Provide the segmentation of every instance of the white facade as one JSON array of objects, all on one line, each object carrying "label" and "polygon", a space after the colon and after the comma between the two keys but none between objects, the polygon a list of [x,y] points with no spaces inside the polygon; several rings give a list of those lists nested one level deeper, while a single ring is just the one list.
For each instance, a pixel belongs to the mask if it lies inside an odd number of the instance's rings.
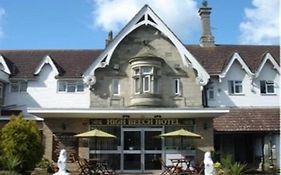
[{"label": "white facade", "polygon": [[[211,107],[279,107],[280,105],[279,96],[280,98],[280,75],[276,69],[275,71],[273,64],[268,61],[264,65],[258,77],[255,78],[254,76],[250,75],[243,69],[242,70],[242,66],[239,61],[234,61],[227,73],[225,77],[220,79],[217,77],[212,77],[211,80],[214,89],[214,98],[212,99],[208,98],[208,105]],[[269,80],[274,82],[274,94],[261,94],[260,89],[260,80]],[[241,94],[231,94],[229,91],[229,80],[242,80],[242,86],[243,90]]]},{"label": "white facade", "polygon": [[14,108],[12,109],[23,110],[25,114],[27,108],[67,108],[71,109],[76,108],[89,108],[90,102],[90,92],[89,88],[85,87],[83,92],[67,93],[62,92],[58,92],[57,85],[58,79],[55,79],[56,73],[49,64],[45,64],[38,76],[35,80],[28,81],[28,87],[26,92],[10,92],[10,86],[8,85],[6,89],[5,94],[4,106],[10,106]]}]

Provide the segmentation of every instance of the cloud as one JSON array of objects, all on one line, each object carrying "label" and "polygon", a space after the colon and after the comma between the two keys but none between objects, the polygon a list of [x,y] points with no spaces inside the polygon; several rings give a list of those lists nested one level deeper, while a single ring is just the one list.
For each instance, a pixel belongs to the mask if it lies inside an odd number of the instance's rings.
[{"label": "cloud", "polygon": [[94,27],[99,27],[103,29],[101,30],[108,31],[113,30],[115,33],[120,31],[129,21],[145,4],[148,4],[155,12],[171,29],[179,38],[185,39],[190,36],[193,32],[198,30],[200,26],[200,20],[197,11],[198,11],[197,2],[194,0],[93,0],[93,8],[94,8],[92,13],[93,17],[93,23]]},{"label": "cloud", "polygon": [[2,8],[0,8],[0,37],[1,39],[4,35],[2,24],[3,24],[3,19],[6,13],[4,9]]},{"label": "cloud", "polygon": [[254,7],[252,8],[246,8],[244,12],[245,12],[245,18],[240,24],[240,30],[241,34],[240,37],[240,42],[243,44],[277,44],[279,43],[280,35],[280,27],[279,23],[280,17],[279,0],[253,0],[252,3]]}]

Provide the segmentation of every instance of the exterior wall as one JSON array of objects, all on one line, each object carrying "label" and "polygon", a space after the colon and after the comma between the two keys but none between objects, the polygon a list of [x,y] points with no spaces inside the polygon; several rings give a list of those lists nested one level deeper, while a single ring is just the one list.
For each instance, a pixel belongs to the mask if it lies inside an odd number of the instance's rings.
[{"label": "exterior wall", "polygon": [[[43,141],[45,148],[44,157],[50,160],[52,160],[52,156],[53,152],[51,151],[55,148],[53,148],[53,142],[54,142],[53,138],[53,134],[56,133],[76,133],[76,134],[88,131],[89,129],[88,124],[89,126],[88,120],[84,119],[62,119],[58,117],[59,118],[53,119],[46,119],[44,120],[43,133]],[[78,142],[79,143],[78,152],[79,156],[85,158],[89,159],[89,153],[88,144],[87,140],[81,139],[79,139]],[[71,171],[76,170],[77,170],[77,167],[75,167],[75,164],[70,164]],[[59,148],[63,150],[63,147]]]},{"label": "exterior wall", "polygon": [[204,138],[202,139],[198,139],[194,140],[195,146],[197,148],[196,157],[196,162],[200,163],[204,158],[204,153],[208,151],[214,151],[214,146],[213,148],[214,143],[213,124],[212,118],[206,118],[204,119],[196,119],[196,128],[195,133],[199,134]]},{"label": "exterior wall", "polygon": [[[190,67],[184,67],[182,61],[178,52],[174,45],[164,36],[154,28],[148,26],[146,27],[140,27],[127,36],[117,47],[111,59],[110,65],[105,68],[99,69],[96,70],[96,77],[97,81],[91,94],[91,107],[121,107],[130,106],[130,99],[134,97],[132,72],[133,74],[129,60],[137,55],[151,53],[156,56],[162,58],[164,61],[161,66],[161,76],[159,84],[162,106],[177,107],[202,107],[202,101],[200,87],[196,81],[195,71]],[[119,79],[120,81],[121,92],[119,97],[111,97],[111,85],[112,79]],[[176,97],[173,93],[173,78],[180,78],[182,83],[181,85],[182,95]],[[114,63],[120,65],[119,70],[113,70]],[[176,64],[180,69],[178,70],[174,68]]]},{"label": "exterior wall", "polygon": [[[214,100],[208,100],[208,105],[212,107],[222,106],[237,107],[266,107],[264,106],[273,107],[279,107],[280,105],[279,96],[280,98],[280,86],[279,88],[280,80],[280,76],[275,69],[274,71],[272,63],[266,63],[261,72],[259,77],[253,79],[252,81],[250,76],[243,70],[241,64],[235,61],[227,74],[225,78],[224,78],[219,82],[218,78],[212,77],[211,81],[214,83],[214,88],[215,96]],[[243,94],[239,95],[231,94],[228,93],[228,80],[243,80]],[[260,80],[273,80],[275,83],[275,90],[276,94],[269,95],[267,94],[260,94]]]},{"label": "exterior wall", "polygon": [[36,79],[28,81],[28,85],[27,92],[18,93],[14,93],[10,92],[10,86],[6,87],[5,96],[5,106],[16,105],[15,109],[22,109],[26,114],[26,110],[28,107],[43,108],[88,108],[90,100],[89,95],[90,97],[88,88],[85,88],[85,91],[80,93],[61,93],[57,92],[57,80],[55,77],[55,71],[53,71],[50,65],[45,65]]}]

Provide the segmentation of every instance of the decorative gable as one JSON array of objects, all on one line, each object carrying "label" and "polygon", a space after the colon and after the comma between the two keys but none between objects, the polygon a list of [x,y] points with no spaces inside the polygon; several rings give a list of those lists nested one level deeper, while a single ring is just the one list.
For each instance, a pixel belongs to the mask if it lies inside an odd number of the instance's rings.
[{"label": "decorative gable", "polygon": [[122,40],[133,31],[138,28],[144,25],[146,26],[148,25],[153,27],[158,30],[169,39],[172,43],[177,49],[183,62],[184,66],[191,67],[195,69],[197,73],[197,79],[201,86],[206,85],[210,76],[206,71],[189,51],[185,47],[180,41],[166,25],[152,10],[148,5],[145,5],[134,17],[120,32],[114,39],[105,49],[83,74],[84,80],[86,83],[91,85],[95,84],[95,69],[100,68],[106,67],[109,63],[112,57],[113,53]]},{"label": "decorative gable", "polygon": [[228,72],[233,64],[234,64],[235,61],[238,61],[241,65],[242,69],[246,71],[245,72],[251,77],[254,75],[249,68],[245,62],[237,52],[235,52],[231,58],[228,63],[223,70],[221,74],[219,74],[219,77],[220,79],[225,77]]},{"label": "decorative gable", "polygon": [[266,53],[264,57],[262,62],[258,68],[255,74],[256,79],[260,74],[261,71],[267,62],[269,62],[273,65],[273,69],[275,69],[280,75],[280,67],[276,61],[272,56],[270,53]]},{"label": "decorative gable", "polygon": [[3,56],[1,54],[0,57],[0,68],[1,70],[9,75],[11,74],[11,72],[8,66],[7,65],[7,64]]},{"label": "decorative gable", "polygon": [[41,71],[45,64],[49,64],[55,72],[57,76],[58,74],[59,76],[59,72],[57,68],[52,60],[50,56],[46,55],[48,56],[45,56],[35,70],[34,75],[38,75]]}]

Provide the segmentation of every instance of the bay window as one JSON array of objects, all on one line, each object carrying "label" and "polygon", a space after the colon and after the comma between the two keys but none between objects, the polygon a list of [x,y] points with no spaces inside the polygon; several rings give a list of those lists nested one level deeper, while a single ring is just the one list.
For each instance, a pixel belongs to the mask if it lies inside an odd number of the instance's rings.
[{"label": "bay window", "polygon": [[134,85],[134,90],[135,94],[149,93],[153,94],[157,94],[158,92],[158,73],[159,69],[157,67],[149,66],[138,66],[133,68],[134,73],[133,77]]}]

